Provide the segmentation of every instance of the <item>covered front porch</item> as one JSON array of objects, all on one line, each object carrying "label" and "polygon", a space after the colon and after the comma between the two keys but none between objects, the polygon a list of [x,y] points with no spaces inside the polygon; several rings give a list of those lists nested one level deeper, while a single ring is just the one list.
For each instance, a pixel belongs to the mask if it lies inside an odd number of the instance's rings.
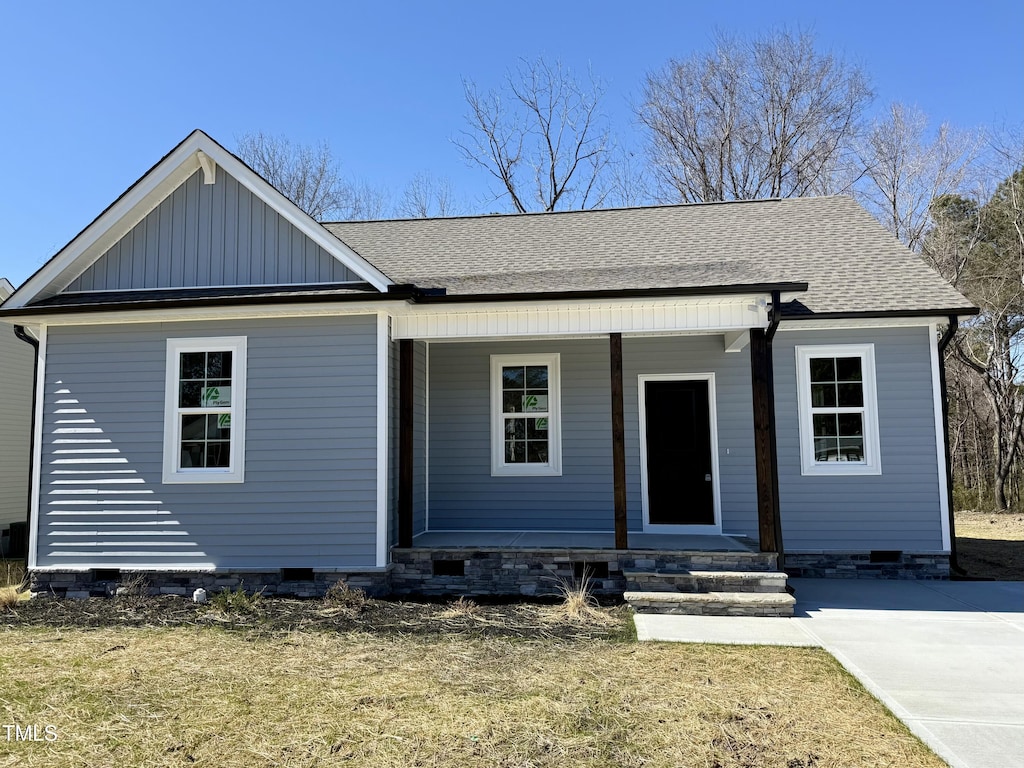
[{"label": "covered front porch", "polygon": [[[392,326],[398,369],[397,434],[398,438],[397,551],[437,549],[656,552],[762,552],[776,555],[780,550],[771,354],[780,290],[712,296],[512,308],[431,307],[431,312],[396,318]],[[676,443],[697,443],[698,462],[676,450]],[[695,405],[687,416],[676,403],[686,398]]]}]

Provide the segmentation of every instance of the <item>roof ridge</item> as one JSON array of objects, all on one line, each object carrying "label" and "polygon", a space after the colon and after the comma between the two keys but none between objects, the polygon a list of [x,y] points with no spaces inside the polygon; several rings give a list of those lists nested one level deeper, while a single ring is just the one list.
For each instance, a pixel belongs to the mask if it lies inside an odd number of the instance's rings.
[{"label": "roof ridge", "polygon": [[452,216],[422,217],[393,217],[389,218],[324,221],[319,222],[324,226],[329,225],[388,223],[434,221],[449,221],[481,219],[532,217],[537,216],[565,216],[587,214],[646,211],[749,204],[778,203],[796,201],[815,201],[840,198],[852,200],[849,195],[834,194],[832,195],[816,195],[797,197],[783,197],[675,203],[634,206],[619,206],[604,208],[595,208],[552,211],[498,212]]}]

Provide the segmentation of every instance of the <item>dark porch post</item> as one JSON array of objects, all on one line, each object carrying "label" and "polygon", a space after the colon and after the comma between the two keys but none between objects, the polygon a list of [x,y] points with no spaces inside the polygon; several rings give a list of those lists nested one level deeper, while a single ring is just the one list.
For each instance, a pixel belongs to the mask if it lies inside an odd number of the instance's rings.
[{"label": "dark porch post", "polygon": [[412,547],[413,533],[413,406],[414,348],[412,339],[401,339],[399,342],[400,352],[399,385],[399,476],[398,501],[398,546],[404,548]]},{"label": "dark porch post", "polygon": [[610,341],[611,407],[613,462],[615,549],[623,550],[628,548],[624,430],[623,381],[622,366],[622,333],[611,333],[609,337]]},{"label": "dark porch post", "polygon": [[784,554],[779,499],[777,446],[776,441],[774,382],[772,339],[778,324],[779,298],[777,293],[773,293],[773,308],[770,316],[771,323],[767,331],[762,329],[750,329],[750,348],[752,383],[756,479],[760,551],[779,553],[779,568],[783,567]]}]

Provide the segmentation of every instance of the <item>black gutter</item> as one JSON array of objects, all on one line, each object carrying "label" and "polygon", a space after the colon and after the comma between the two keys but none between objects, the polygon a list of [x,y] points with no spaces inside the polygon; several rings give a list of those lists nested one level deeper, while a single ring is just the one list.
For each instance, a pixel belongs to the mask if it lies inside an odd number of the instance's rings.
[{"label": "black gutter", "polygon": [[272,295],[249,295],[183,298],[87,304],[37,304],[3,311],[4,315],[19,316],[32,316],[159,309],[206,308],[282,304],[302,304],[326,302],[349,303],[365,303],[396,300],[414,300],[414,295],[409,290],[384,293],[329,295],[316,294]]},{"label": "black gutter", "polygon": [[423,290],[413,299],[417,303],[468,303],[490,301],[540,301],[572,299],[645,298],[670,297],[740,295],[753,293],[760,294],[776,292],[804,292],[808,290],[808,282],[782,282],[727,285],[604,290],[471,294],[440,294]]},{"label": "black gutter", "polygon": [[943,426],[944,455],[946,474],[946,489],[948,522],[950,541],[950,568],[954,575],[966,576],[966,571],[959,565],[956,544],[953,485],[951,454],[949,432],[949,405],[947,389],[945,358],[945,351],[952,340],[958,328],[958,317],[951,314],[948,318],[949,323],[946,330],[938,343],[938,365],[940,385],[940,394]]},{"label": "black gutter", "polygon": [[171,298],[84,304],[57,303],[53,304],[38,304],[6,310],[5,314],[16,316],[32,316],[73,313],[106,312],[138,310],[244,306],[279,304],[331,302],[350,303],[404,300],[419,304],[450,303],[476,303],[488,301],[517,302],[580,299],[650,298],[719,295],[740,295],[752,293],[789,292],[807,291],[808,283],[768,283],[722,286],[570,291],[531,293],[468,294],[448,295],[441,289],[419,288],[413,285],[392,285],[386,293],[372,292],[339,295],[316,293],[202,296],[186,296]]},{"label": "black gutter", "polygon": [[965,307],[959,308],[896,310],[874,310],[831,312],[784,312],[784,317],[788,321],[847,319],[896,318],[938,317],[954,315],[977,315],[980,311],[978,307]]},{"label": "black gutter", "polygon": [[32,346],[34,351],[33,362],[32,390],[29,439],[29,454],[26,519],[26,549],[25,553],[26,563],[28,562],[29,549],[32,527],[32,500],[34,485],[36,420],[39,365],[39,342],[26,333],[24,326],[14,325],[14,332],[16,337]]}]

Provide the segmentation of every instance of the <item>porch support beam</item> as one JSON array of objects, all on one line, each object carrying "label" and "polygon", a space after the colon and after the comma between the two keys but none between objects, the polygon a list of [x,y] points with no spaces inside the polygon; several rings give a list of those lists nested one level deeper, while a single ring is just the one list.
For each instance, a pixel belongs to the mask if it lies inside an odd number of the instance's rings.
[{"label": "porch support beam", "polygon": [[750,331],[750,351],[753,401],[754,435],[757,499],[760,550],[766,552],[776,552],[779,557],[779,569],[784,566],[784,556],[779,497],[777,444],[776,434],[773,355],[772,340],[778,325],[779,299],[776,294],[773,298],[771,322],[767,330],[755,328]]},{"label": "porch support beam", "polygon": [[414,348],[412,339],[401,339],[399,343],[400,358],[399,379],[399,477],[398,500],[398,546],[402,548],[412,547],[413,535],[413,438]]},{"label": "porch support beam", "polygon": [[622,353],[622,333],[617,333],[609,333],[610,345],[611,409],[613,461],[614,505],[615,548],[621,550],[628,549],[624,424]]}]

